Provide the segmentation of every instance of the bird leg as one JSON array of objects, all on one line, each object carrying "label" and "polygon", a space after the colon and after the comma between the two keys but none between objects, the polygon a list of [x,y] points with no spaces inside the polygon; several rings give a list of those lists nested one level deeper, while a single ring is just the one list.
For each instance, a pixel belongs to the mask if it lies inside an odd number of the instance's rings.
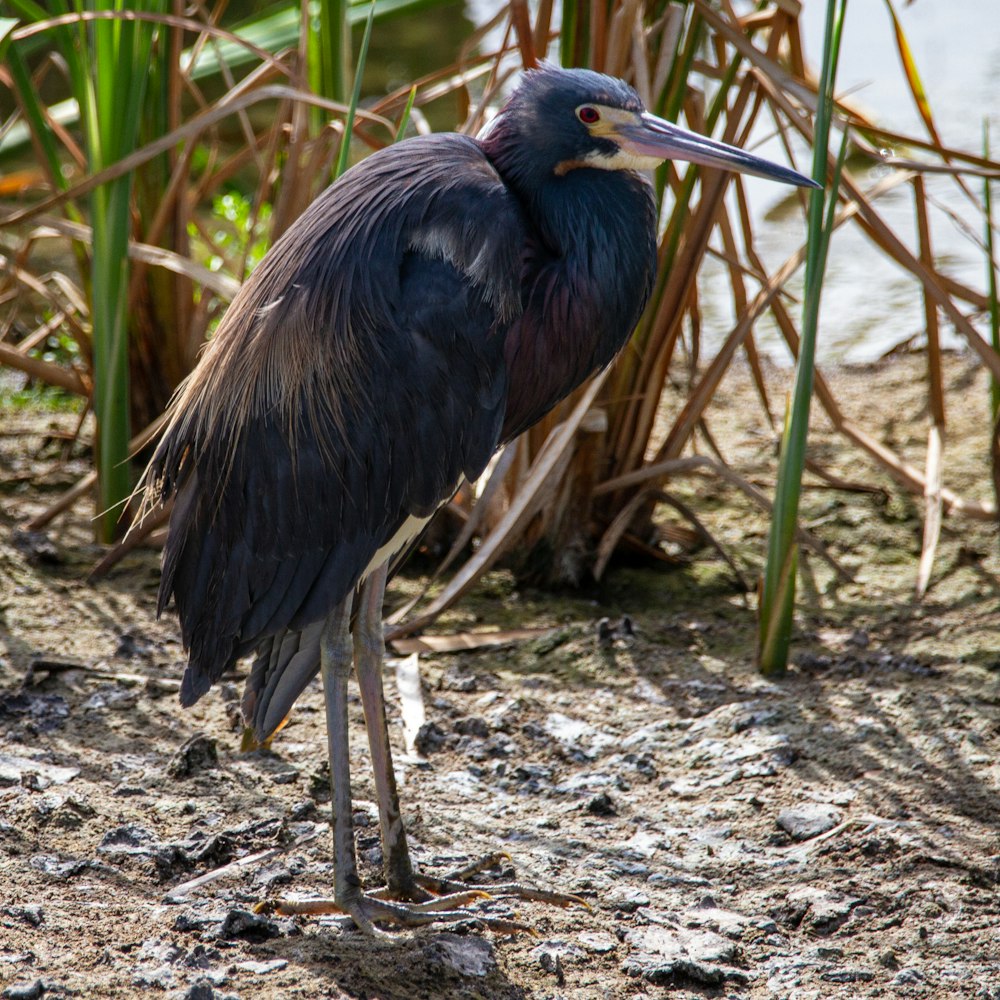
[{"label": "bird leg", "polygon": [[414,913],[420,916],[420,923],[426,922],[424,914],[433,912],[436,920],[475,919],[496,930],[507,933],[527,929],[523,924],[487,917],[462,909],[474,900],[489,897],[489,893],[458,880],[444,881],[437,879],[426,879],[415,873],[410,858],[395,777],[385,707],[383,683],[384,643],[382,612],[388,563],[368,576],[361,590],[354,632],[355,664],[370,746],[379,814],[386,888],[377,894],[413,902],[399,907],[400,915],[396,922],[412,925]]},{"label": "bird leg", "polygon": [[358,876],[354,837],[352,797],[350,782],[350,759],[347,697],[348,681],[352,660],[352,644],[350,632],[350,621],[352,598],[350,594],[328,617],[321,639],[321,668],[325,699],[331,787],[331,801],[335,864],[335,901],[339,907],[352,915],[363,930],[372,930],[371,921],[355,906],[361,895],[361,884]]},{"label": "bird leg", "polygon": [[355,664],[369,741],[379,815],[387,893],[394,898],[426,901],[430,895],[416,886],[400,809],[386,718],[382,675],[384,648],[382,609],[388,564],[384,564],[365,580],[361,591],[355,629]]},{"label": "bird leg", "polygon": [[505,854],[493,854],[479,863],[440,878],[416,874],[411,864],[392,762],[382,680],[384,650],[382,608],[387,571],[385,565],[370,575],[361,589],[354,631],[353,654],[369,739],[379,813],[386,887],[373,893],[361,893],[354,845],[347,720],[347,681],[353,656],[349,627],[352,600],[348,599],[329,616],[321,641],[321,660],[327,715],[335,857],[335,891],[333,900],[280,901],[273,908],[284,915],[346,913],[362,931],[375,934],[374,921],[386,921],[405,927],[470,920],[503,934],[531,930],[517,921],[491,917],[465,908],[477,900],[500,895],[561,905],[588,905],[579,897],[540,890],[513,883],[490,887],[488,892],[465,881],[486,868],[495,866]]},{"label": "bird leg", "polygon": [[[381,570],[363,592],[354,644],[350,635],[351,600],[350,596],[330,614],[322,632],[320,653],[327,721],[335,870],[333,899],[281,900],[260,906],[258,910],[290,915],[345,913],[360,930],[376,935],[375,921],[388,921],[408,928],[432,923],[474,920],[503,934],[528,929],[517,922],[481,916],[463,907],[489,894],[462,884],[458,892],[436,897],[415,885],[400,814],[385,720],[381,681],[382,654],[381,606],[386,574]],[[354,838],[349,750],[347,684],[356,645],[359,677],[363,677],[363,703],[369,724],[388,880],[394,893],[418,902],[398,903],[362,892],[358,874]]]}]

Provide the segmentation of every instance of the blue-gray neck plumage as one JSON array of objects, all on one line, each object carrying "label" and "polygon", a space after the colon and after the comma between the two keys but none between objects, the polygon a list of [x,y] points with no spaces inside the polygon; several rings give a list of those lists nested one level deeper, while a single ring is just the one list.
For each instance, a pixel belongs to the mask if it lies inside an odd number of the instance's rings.
[{"label": "blue-gray neck plumage", "polygon": [[651,186],[635,172],[579,167],[559,173],[555,167],[568,158],[556,135],[543,133],[535,116],[519,105],[508,106],[482,141],[483,150],[521,203],[532,238],[522,276],[524,314],[508,336],[506,356],[511,375],[511,394],[503,433],[507,439],[529,426],[592,374],[609,363],[627,341],[648,298],[655,275],[655,208]]}]

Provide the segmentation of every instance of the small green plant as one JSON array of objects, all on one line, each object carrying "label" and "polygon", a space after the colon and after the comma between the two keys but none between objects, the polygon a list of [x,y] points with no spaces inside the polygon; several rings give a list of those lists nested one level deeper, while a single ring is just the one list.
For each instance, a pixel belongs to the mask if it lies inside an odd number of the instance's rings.
[{"label": "small green plant", "polygon": [[201,228],[193,222],[188,223],[188,231],[191,238],[193,255],[213,272],[225,272],[241,280],[248,276],[264,256],[270,243],[271,203],[264,203],[256,211],[252,199],[237,191],[233,190],[215,196],[212,203],[210,221]]}]

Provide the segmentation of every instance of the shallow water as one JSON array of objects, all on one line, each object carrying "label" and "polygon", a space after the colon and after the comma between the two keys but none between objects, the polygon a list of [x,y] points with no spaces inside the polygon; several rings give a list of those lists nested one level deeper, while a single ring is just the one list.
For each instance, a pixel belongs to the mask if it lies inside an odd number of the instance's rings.
[{"label": "shallow water", "polygon": [[[984,116],[990,118],[994,150],[1000,150],[1000,21],[990,0],[951,0],[947,3],[922,0],[907,7],[896,5],[943,141],[953,147],[981,151]],[[835,234],[829,257],[818,347],[821,360],[867,361],[880,355],[925,329],[921,288],[873,246],[858,228],[850,225]],[[905,82],[884,0],[852,0],[848,7],[838,79],[838,93],[846,94],[886,128],[925,139],[926,132]],[[945,211],[930,206],[931,243],[937,264],[948,274],[977,289],[984,289],[986,268],[983,251]],[[800,245],[805,230],[785,213],[773,211],[782,201],[783,191],[765,182],[750,180],[763,259],[774,269]],[[930,175],[924,180],[928,198],[953,212],[981,240],[983,226],[974,208],[951,179]],[[879,201],[878,209],[889,226],[914,250],[917,245],[912,187],[904,185]],[[712,266],[703,285],[704,301],[717,340],[727,333],[732,315],[725,299],[729,282],[721,266]],[[807,58],[817,64],[821,55],[826,3],[806,0],[802,17]],[[774,325],[759,325],[758,344],[777,360],[788,361],[789,355]],[[859,178],[867,189],[886,167],[861,167]],[[944,322],[941,333],[944,343],[959,345],[964,341]],[[761,146],[763,155],[781,156],[777,142]],[[973,178],[969,185],[981,197],[982,182]],[[985,323],[977,324],[985,336]]]}]

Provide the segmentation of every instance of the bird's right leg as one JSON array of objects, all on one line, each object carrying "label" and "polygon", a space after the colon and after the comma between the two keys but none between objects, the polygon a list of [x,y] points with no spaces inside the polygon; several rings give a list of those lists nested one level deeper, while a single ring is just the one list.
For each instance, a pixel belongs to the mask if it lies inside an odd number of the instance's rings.
[{"label": "bird's right leg", "polygon": [[[354,657],[350,626],[352,602],[350,596],[329,615],[321,639],[321,666],[326,710],[331,782],[331,798],[335,872],[334,899],[280,900],[263,908],[286,915],[314,915],[340,913],[348,915],[359,929],[376,935],[375,921],[385,921],[408,928],[434,923],[474,919],[501,932],[510,933],[525,928],[515,922],[487,918],[461,908],[467,904],[486,895],[482,890],[463,887],[461,892],[416,903],[399,903],[362,892],[357,866],[354,838],[348,727],[348,680]],[[380,613],[384,572],[377,584],[377,598],[368,593],[368,603]],[[370,663],[373,657],[361,654],[361,660]],[[408,868],[404,836],[402,846]],[[380,668],[381,653],[376,657]],[[385,763],[391,768],[391,757]],[[398,800],[395,812],[398,821]]]}]

